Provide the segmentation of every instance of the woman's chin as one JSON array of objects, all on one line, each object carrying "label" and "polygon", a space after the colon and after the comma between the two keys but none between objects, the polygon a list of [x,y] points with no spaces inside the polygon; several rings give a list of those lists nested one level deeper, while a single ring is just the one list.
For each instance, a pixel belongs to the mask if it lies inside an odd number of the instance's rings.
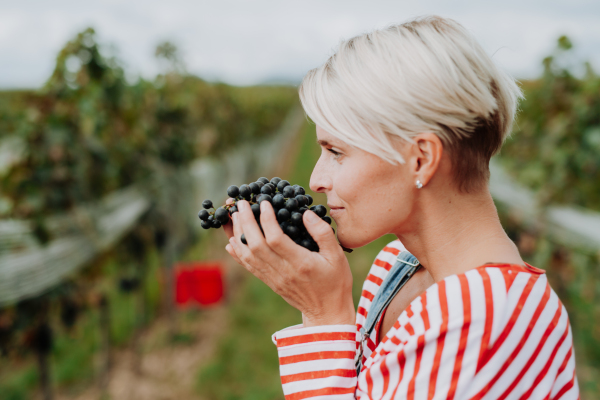
[{"label": "woman's chin", "polygon": [[369,242],[364,240],[365,238],[358,237],[354,235],[348,235],[343,233],[343,231],[338,230],[337,237],[340,244],[344,247],[349,249],[353,249],[361,247],[369,243]]}]

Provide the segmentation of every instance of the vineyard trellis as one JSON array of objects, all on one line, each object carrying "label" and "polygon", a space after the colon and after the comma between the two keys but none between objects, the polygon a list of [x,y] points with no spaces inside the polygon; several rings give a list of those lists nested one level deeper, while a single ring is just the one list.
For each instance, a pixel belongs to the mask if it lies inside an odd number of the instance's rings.
[{"label": "vineyard trellis", "polygon": [[[179,221],[178,230],[189,221],[194,221],[194,214],[203,197],[224,192],[229,182],[243,182],[256,172],[271,170],[278,153],[277,149],[286,148],[286,144],[298,130],[303,120],[303,113],[296,107],[289,114],[277,135],[254,144],[248,144],[232,151],[221,160],[198,159],[187,168],[160,174],[152,190],[138,184],[111,193],[95,204],[78,206],[72,212],[47,218],[46,224],[54,239],[45,245],[39,245],[33,236],[33,225],[30,221],[12,220],[0,221],[0,306],[40,295],[89,262],[95,257],[113,246],[129,231],[133,228],[141,216],[156,201],[158,208],[169,209],[169,214]],[[152,201],[152,193],[162,193],[164,198]],[[182,207],[173,208],[173,193]]]}]

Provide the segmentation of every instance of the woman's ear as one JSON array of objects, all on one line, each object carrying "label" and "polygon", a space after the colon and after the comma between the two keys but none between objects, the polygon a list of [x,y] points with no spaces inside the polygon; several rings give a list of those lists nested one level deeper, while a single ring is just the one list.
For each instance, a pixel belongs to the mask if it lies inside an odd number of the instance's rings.
[{"label": "woman's ear", "polygon": [[422,132],[413,137],[414,142],[411,148],[411,165],[415,178],[415,182],[417,179],[425,186],[430,181],[438,169],[439,168],[443,153],[443,145],[438,136],[431,132]]}]

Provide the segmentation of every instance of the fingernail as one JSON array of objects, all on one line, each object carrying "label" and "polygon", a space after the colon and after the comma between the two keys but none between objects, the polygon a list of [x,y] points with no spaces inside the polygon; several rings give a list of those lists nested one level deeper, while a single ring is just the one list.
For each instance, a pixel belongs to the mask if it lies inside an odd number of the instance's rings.
[{"label": "fingernail", "polygon": [[229,241],[232,246],[235,246],[235,241],[233,237],[232,236],[229,240]]},{"label": "fingernail", "polygon": [[307,216],[308,222],[313,223],[317,223],[320,218],[312,211],[309,210],[304,213],[308,215]]},{"label": "fingernail", "polygon": [[266,211],[266,207],[267,207],[266,205],[267,201],[263,201],[260,205],[260,210],[262,211]]}]

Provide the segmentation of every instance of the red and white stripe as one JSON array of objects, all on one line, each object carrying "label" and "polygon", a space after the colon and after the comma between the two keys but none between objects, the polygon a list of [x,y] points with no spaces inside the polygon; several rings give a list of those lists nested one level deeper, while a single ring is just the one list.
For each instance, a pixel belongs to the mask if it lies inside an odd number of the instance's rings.
[{"label": "red and white stripe", "polygon": [[545,274],[538,268],[504,264],[485,265],[462,274],[450,276],[430,288],[410,304],[384,338],[368,339],[363,349],[363,367],[358,377],[354,368],[355,352],[360,345],[358,331],[364,322],[374,296],[395,260],[397,254],[404,249],[398,240],[386,246],[378,255],[365,282],[357,314],[357,325],[338,325],[304,328],[300,325],[288,328],[272,335],[279,352],[281,379],[285,396],[288,400],[313,399],[467,399],[579,399],[571,331],[566,310],[548,284]]}]

